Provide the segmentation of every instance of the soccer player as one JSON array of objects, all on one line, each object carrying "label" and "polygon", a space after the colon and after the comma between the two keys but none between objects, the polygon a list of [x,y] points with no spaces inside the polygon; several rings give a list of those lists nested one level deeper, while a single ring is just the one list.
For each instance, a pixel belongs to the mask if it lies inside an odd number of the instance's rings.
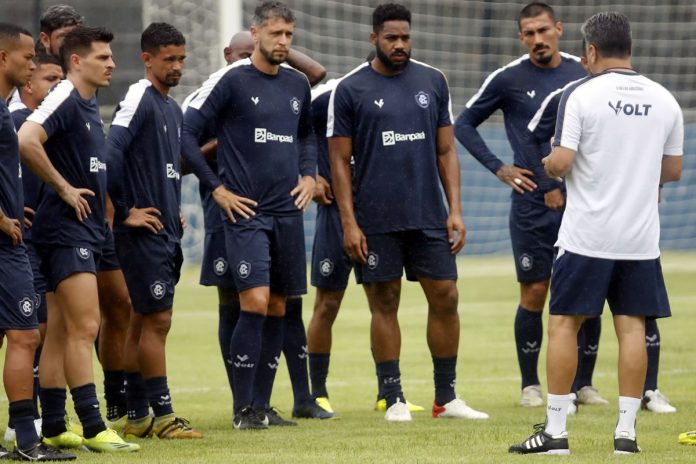
[{"label": "soccer player", "polygon": [[[152,23],[141,34],[141,59],[145,66],[145,78],[132,85],[116,109],[106,144],[107,165],[112,172],[107,187],[115,208],[114,227],[118,257],[123,269],[133,306],[125,355],[127,375],[128,420],[123,431],[126,436],[145,437],[153,436],[166,439],[201,438],[202,434],[189,426],[187,420],[175,416],[166,374],[166,340],[171,324],[174,292],[183,259],[180,242],[183,232],[180,217],[181,188],[180,181],[180,133],[183,122],[182,110],[169,95],[169,90],[179,84],[185,58],[185,38],[175,27],[165,23]],[[150,417],[148,406],[152,408],[155,417]]]},{"label": "soccer player", "polygon": [[75,8],[70,5],[64,4],[56,4],[48,7],[44,12],[40,18],[40,27],[39,40],[36,46],[40,45],[46,53],[56,56],[60,56],[60,48],[66,35],[76,27],[84,23],[84,18],[79,14]]},{"label": "soccer player", "polygon": [[[676,412],[676,408],[670,404],[666,396],[662,394],[657,387],[659,367],[660,347],[660,336],[656,319],[645,320],[646,330],[647,371],[641,404],[641,408],[655,413],[671,413]],[[528,125],[529,143],[526,144],[529,156],[536,156],[544,151],[542,147],[553,137],[555,129],[559,104],[563,91],[574,84],[574,81],[564,87],[553,92],[548,95]],[[583,352],[579,353],[578,370],[572,390],[577,392],[579,403],[592,404],[593,398],[596,402],[599,397],[592,394],[597,391],[592,387],[592,375],[596,359],[596,351],[591,344],[584,343],[581,339],[585,334],[587,327],[587,320],[579,332],[579,348],[585,347]],[[586,55],[581,57],[584,67],[586,67]]]},{"label": "soccer player", "polygon": [[32,366],[36,349],[40,341],[38,327],[36,294],[33,285],[31,266],[23,240],[23,197],[22,176],[17,137],[12,117],[5,102],[14,88],[24,86],[35,69],[33,59],[35,54],[32,36],[27,30],[5,23],[0,23],[0,155],[0,285],[0,331],[7,340],[6,356],[3,370],[10,420],[15,429],[16,445],[12,455],[0,446],[0,459],[35,460],[49,458],[56,460],[72,460],[77,457],[41,443],[34,424],[34,408],[32,400],[33,380]]},{"label": "soccer player", "polygon": [[96,268],[105,234],[104,201],[106,182],[106,165],[103,159],[104,136],[95,95],[97,88],[108,86],[115,66],[109,44],[114,37],[107,29],[78,26],[66,35],[61,50],[67,76],[28,118],[18,133],[23,162],[47,185],[43,190],[32,227],[32,238],[41,258],[43,273],[47,280],[48,325],[40,367],[40,381],[42,389],[43,435],[49,439],[65,433],[65,385],[60,382],[64,375],[70,388],[76,411],[84,428],[84,445],[96,451],[137,451],[138,445],[126,443],[111,429],[107,429],[101,417],[92,372],[92,350],[99,326],[99,304],[97,292]]},{"label": "soccer player", "polygon": [[[52,87],[56,85],[63,77],[63,72],[59,60],[54,56],[44,53],[38,53],[33,60],[36,67],[26,84],[18,89],[20,100],[9,105],[16,130],[20,129],[26,118],[36,109]],[[45,337],[47,317],[47,310],[45,298],[46,288],[46,281],[40,271],[39,260],[36,250],[31,239],[31,223],[37,207],[39,191],[41,184],[40,180],[24,165],[22,171],[22,178],[24,205],[24,220],[25,226],[23,238],[32,268],[34,288],[37,296],[36,310],[41,338]],[[34,387],[33,398],[35,422],[39,431],[41,422],[37,401],[39,390],[38,368],[41,349],[41,343],[36,351],[34,362]],[[5,434],[5,441],[14,441],[14,429],[10,423]]]},{"label": "soccer player", "polygon": [[611,310],[619,345],[619,416],[613,437],[615,454],[633,454],[640,451],[636,439],[635,425],[646,375],[645,318],[670,317],[670,307],[660,265],[659,235],[660,231],[657,198],[660,184],[679,180],[681,174],[684,131],[681,109],[672,95],[660,85],[634,71],[631,66],[631,30],[627,17],[615,12],[593,14],[581,27],[591,77],[571,85],[562,94],[552,154],[542,160],[549,177],[566,176],[568,202],[559,232],[552,282],[547,356],[548,402],[546,422],[528,439],[510,447],[510,453],[569,454],[566,414],[570,399],[569,395],[577,363],[576,336],[584,318],[600,316],[606,300]]},{"label": "soccer player", "polygon": [[[478,161],[512,189],[509,227],[518,282],[520,283],[520,299],[514,324],[518,361],[522,377],[520,405],[526,407],[544,406],[537,370],[538,359],[543,336],[542,315],[548,289],[554,251],[553,247],[562,215],[564,200],[561,184],[544,173],[540,155],[548,152],[548,142],[543,144],[541,150],[532,157],[525,156],[523,142],[527,125],[546,96],[552,91],[586,75],[578,58],[559,51],[558,43],[563,31],[562,24],[556,20],[553,9],[545,3],[533,2],[523,8],[518,16],[519,40],[529,50],[527,54],[490,74],[479,91],[469,101],[456,122],[456,137]],[[507,136],[514,153],[514,165],[504,164],[486,145],[476,128],[498,109],[503,111]],[[584,339],[586,343],[580,350],[592,345],[589,356],[596,358],[596,349],[599,339],[600,319],[589,320]],[[592,402],[607,402],[593,390],[588,390]]]},{"label": "soccer player", "polygon": [[[459,165],[454,144],[450,97],[445,76],[438,70],[410,59],[410,11],[401,4],[382,4],[374,10],[371,43],[375,46],[376,56],[371,62],[364,63],[343,78],[332,93],[329,105],[327,130],[334,192],[340,213],[346,252],[356,264],[357,279],[364,287],[372,315],[371,342],[379,380],[382,385],[387,405],[385,419],[389,421],[410,421],[411,415],[401,390],[399,365],[400,332],[397,318],[403,268],[409,280],[419,281],[428,301],[427,337],[434,364],[435,398],[432,411],[433,417],[487,419],[488,415],[473,409],[456,396],[455,389],[459,331],[456,255],[464,246],[465,226],[461,215]],[[446,194],[449,212],[442,200],[441,187]],[[351,155],[355,160],[354,177],[350,165]]]},{"label": "soccer player", "polygon": [[[238,295],[234,286],[234,279],[227,261],[223,225],[219,207],[212,197],[212,192],[201,182],[200,195],[204,210],[204,218],[205,238],[200,280],[201,285],[217,287],[219,302],[219,316],[218,339],[229,384],[232,391],[233,385],[233,363],[230,357],[230,341],[240,312]],[[317,406],[309,391],[307,368],[307,338],[302,318],[302,301],[300,297],[287,299],[284,325],[283,352],[287,361],[294,396],[293,417],[302,418],[331,418],[333,414]],[[311,86],[323,79],[326,73],[324,67],[306,55],[291,48],[288,53],[287,63],[307,76]],[[224,52],[225,60],[229,65],[241,59],[250,57],[254,49],[254,44],[250,31],[242,31],[234,34]],[[201,138],[201,142],[207,142],[215,137],[214,129],[210,128]],[[195,92],[184,101],[184,110],[195,96]],[[212,169],[217,171],[217,160],[209,160]]]},{"label": "soccer player", "polygon": [[[283,2],[263,2],[256,8],[251,31],[255,46],[251,58],[240,60],[214,73],[202,87],[186,111],[183,135],[184,155],[193,172],[213,191],[213,197],[225,213],[224,232],[228,261],[233,270],[235,286],[239,293],[241,311],[231,339],[231,357],[234,368],[234,426],[238,429],[263,429],[270,423],[288,425],[269,405],[273,382],[283,341],[283,319],[286,297],[306,293],[306,277],[302,212],[310,203],[315,183],[316,157],[311,120],[311,100],[309,83],[303,74],[284,64],[293,38],[295,15]],[[221,181],[204,161],[198,143],[205,126],[214,122],[217,128]]]}]

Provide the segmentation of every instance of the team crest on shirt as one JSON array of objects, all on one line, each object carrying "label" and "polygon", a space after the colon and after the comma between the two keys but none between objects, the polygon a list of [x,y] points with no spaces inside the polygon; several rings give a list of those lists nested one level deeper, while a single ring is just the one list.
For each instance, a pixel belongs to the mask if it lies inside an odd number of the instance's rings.
[{"label": "team crest on shirt", "polygon": [[526,254],[522,254],[519,258],[519,263],[522,270],[527,271],[531,270],[533,267],[533,258],[529,255],[525,253]]},{"label": "team crest on shirt", "polygon": [[293,97],[290,101],[290,105],[292,110],[294,114],[299,114],[300,112],[301,105],[299,99],[295,97]]},{"label": "team crest on shirt", "polygon": [[91,255],[91,250],[87,248],[82,247],[79,247],[75,248],[77,254],[80,259],[85,260],[89,259]]},{"label": "team crest on shirt", "polygon": [[19,303],[19,310],[25,317],[29,317],[33,314],[35,305],[33,299],[28,297],[24,297]]},{"label": "team crest on shirt", "polygon": [[227,267],[227,263],[225,259],[221,257],[218,257],[218,258],[214,260],[213,266],[214,272],[216,275],[221,276],[226,273]]},{"label": "team crest on shirt", "polygon": [[160,281],[155,281],[155,282],[151,284],[150,288],[151,296],[157,300],[161,300],[165,295],[166,291],[166,284]]},{"label": "team crest on shirt", "polygon": [[423,91],[419,91],[414,97],[418,105],[423,108],[428,108],[428,107],[430,103],[430,99],[429,94]]},{"label": "team crest on shirt", "polygon": [[250,276],[251,270],[251,264],[245,261],[240,261],[237,267],[237,272],[240,278],[245,279]]},{"label": "team crest on shirt", "polygon": [[332,261],[330,259],[326,258],[319,263],[319,268],[321,275],[327,277],[332,274],[332,273],[334,269],[334,265]]},{"label": "team crest on shirt", "polygon": [[368,254],[367,261],[367,265],[369,269],[373,270],[377,268],[379,261],[379,255],[373,252],[369,252]]}]

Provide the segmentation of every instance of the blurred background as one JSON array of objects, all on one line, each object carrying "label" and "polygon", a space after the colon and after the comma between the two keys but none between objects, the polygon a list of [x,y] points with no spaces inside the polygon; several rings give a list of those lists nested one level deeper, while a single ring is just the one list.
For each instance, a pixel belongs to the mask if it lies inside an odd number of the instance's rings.
[{"label": "blurred background", "polygon": [[[617,10],[627,15],[632,22],[634,43],[634,67],[643,74],[661,83],[674,94],[684,110],[686,129],[684,172],[681,182],[665,186],[661,206],[662,248],[666,250],[696,250],[696,169],[692,160],[696,150],[696,40],[696,0],[610,2],[558,0],[550,2],[565,27],[560,49],[579,56],[581,46],[579,28],[585,19],[598,11]],[[69,3],[79,10],[89,24],[109,27],[116,35],[112,47],[118,67],[110,88],[100,91],[99,97],[105,122],[109,123],[114,107],[129,85],[143,76],[139,45],[140,32],[152,21],[167,21],[181,29],[187,39],[187,61],[182,82],[171,94],[179,102],[223,64],[222,50],[233,33],[249,27],[256,0],[0,0],[3,20],[19,24],[38,35],[38,19],[44,9],[52,4]],[[449,78],[455,117],[489,73],[526,53],[517,37],[517,13],[527,2],[447,0],[403,1],[413,12],[412,28],[413,58],[440,68]],[[326,66],[329,78],[341,76],[359,64],[371,50],[369,39],[372,10],[381,1],[286,0],[297,16],[294,46]],[[462,175],[462,199],[464,216],[468,231],[465,254],[510,254],[508,227],[509,190],[469,155],[465,148],[459,147]],[[199,261],[202,251],[203,231],[197,181],[188,175],[183,182],[183,208],[189,223],[184,239],[185,256],[191,262]],[[505,136],[501,115],[497,114],[481,126],[481,132],[493,151],[507,162],[511,162],[511,150]],[[307,252],[311,252],[315,213],[313,207],[305,216]]]}]

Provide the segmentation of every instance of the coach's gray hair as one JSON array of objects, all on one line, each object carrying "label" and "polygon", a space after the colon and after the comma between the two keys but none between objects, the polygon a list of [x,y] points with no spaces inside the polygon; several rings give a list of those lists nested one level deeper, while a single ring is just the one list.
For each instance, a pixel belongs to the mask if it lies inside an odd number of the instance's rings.
[{"label": "coach's gray hair", "polygon": [[278,1],[267,1],[256,7],[253,19],[253,24],[257,26],[261,26],[267,22],[270,18],[280,18],[289,23],[295,23],[295,16],[293,12],[285,3]]},{"label": "coach's gray hair", "polygon": [[628,18],[620,12],[600,12],[588,18],[581,27],[581,32],[586,43],[595,47],[600,55],[605,58],[625,58],[631,55],[632,41],[630,24]]}]

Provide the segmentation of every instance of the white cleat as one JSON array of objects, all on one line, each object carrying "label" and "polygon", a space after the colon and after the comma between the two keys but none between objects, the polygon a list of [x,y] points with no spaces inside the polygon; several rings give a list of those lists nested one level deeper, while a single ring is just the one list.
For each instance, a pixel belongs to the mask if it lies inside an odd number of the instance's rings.
[{"label": "white cleat", "polygon": [[602,397],[601,397],[596,388],[589,386],[583,386],[577,393],[577,399],[580,404],[589,405],[609,405],[609,401]]},{"label": "white cleat", "polygon": [[530,385],[522,389],[522,395],[519,404],[523,407],[542,407],[544,404],[540,385]]},{"label": "white cleat", "polygon": [[669,399],[660,392],[659,389],[645,391],[641,403],[641,409],[642,409],[657,413],[674,413],[678,410],[669,403]]},{"label": "white cleat", "polygon": [[482,420],[490,418],[487,413],[475,410],[467,405],[463,399],[456,398],[442,406],[438,406],[437,404],[433,403],[432,414],[432,418],[455,418],[477,420]]},{"label": "white cleat", "polygon": [[570,396],[570,402],[568,406],[568,409],[567,414],[570,415],[574,415],[577,413],[578,409],[578,396],[574,393],[570,393],[569,398]]},{"label": "white cleat", "polygon": [[385,420],[395,422],[404,422],[411,421],[412,417],[408,407],[406,404],[397,399],[397,400],[393,405],[388,408],[384,416]]}]

